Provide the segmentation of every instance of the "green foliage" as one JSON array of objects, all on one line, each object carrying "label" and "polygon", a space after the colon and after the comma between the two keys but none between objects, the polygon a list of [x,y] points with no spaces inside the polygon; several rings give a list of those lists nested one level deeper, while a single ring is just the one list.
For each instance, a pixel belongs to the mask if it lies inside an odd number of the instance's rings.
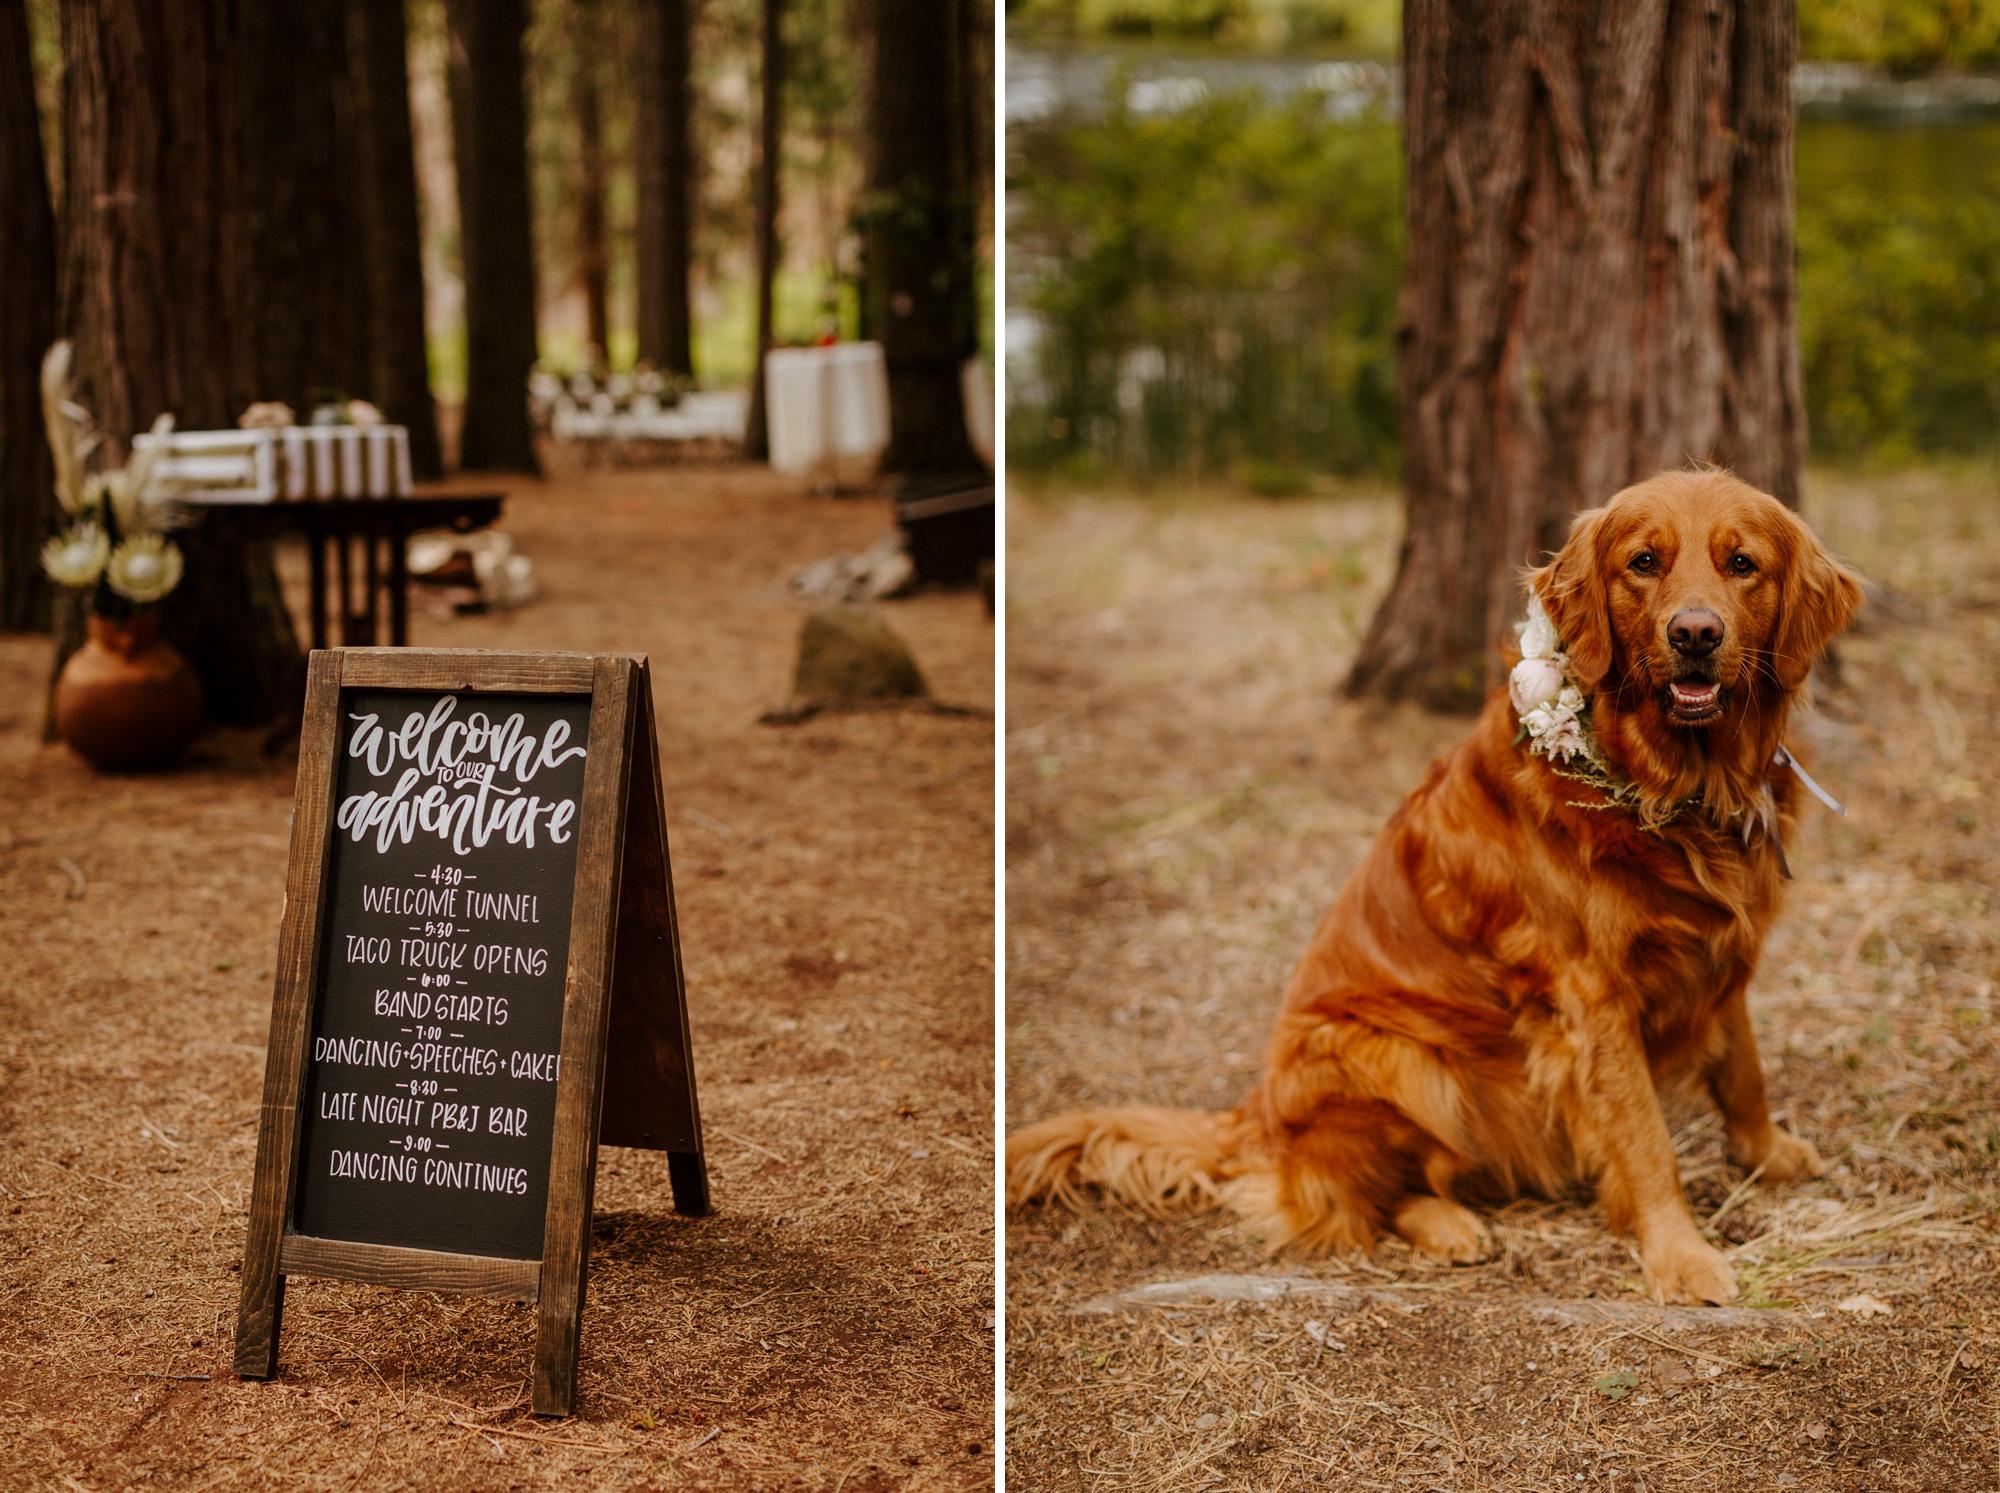
[{"label": "green foliage", "polygon": [[1032,312],[1040,337],[1010,417],[1010,459],[1032,467],[1117,465],[1148,472],[1255,470],[1266,485],[1288,486],[1300,471],[1391,471],[1396,461],[1397,421],[1392,336],[1402,245],[1400,155],[1395,124],[1375,116],[1344,124],[1328,118],[1317,94],[1273,104],[1256,95],[1212,97],[1171,116],[1141,116],[1124,107],[1121,77],[1107,118],[1012,132],[1015,263],[1028,274],[1010,303]]},{"label": "green foliage", "polygon": [[[1125,80],[1117,79],[1104,120],[1017,128],[1011,135],[1013,308],[1030,312],[1036,338],[1010,365],[1009,459],[1025,468],[1232,476],[1251,490],[1276,495],[1301,489],[1315,472],[1392,474],[1398,463],[1393,323],[1402,259],[1402,188],[1396,127],[1385,120],[1329,121],[1310,95],[1282,103],[1255,96],[1213,97],[1170,117],[1120,108]],[[1812,450],[1821,459],[1894,463],[1937,456],[2000,454],[2000,124],[1957,124],[1916,129],[1808,121],[1799,132],[1797,221],[1800,343]]]},{"label": "green foliage", "polygon": [[1384,57],[1393,56],[1399,43],[1401,7],[1397,0],[1008,0],[1009,34],[1030,39],[1039,37],[1196,40],[1264,48],[1333,45],[1343,50]]},{"label": "green foliage", "polygon": [[[1008,0],[1009,34],[1027,40],[1061,38],[1199,41],[1258,47],[1336,46],[1342,50],[1387,58],[1399,50],[1401,7],[1397,0]],[[1987,69],[2000,67],[2000,0],[1799,0],[1801,53],[1807,60],[1861,62],[1912,75],[1944,68]]]},{"label": "green foliage", "polygon": [[2000,0],[1799,0],[1801,54],[1810,60],[1864,62],[1905,74],[1919,74],[1942,68],[2000,68]]},{"label": "green foliage", "polygon": [[1936,198],[1888,197],[1850,186],[1800,211],[1800,340],[1813,445],[1826,456],[1894,461],[1932,453],[1991,453],[2000,427],[2000,197],[1981,194]]}]

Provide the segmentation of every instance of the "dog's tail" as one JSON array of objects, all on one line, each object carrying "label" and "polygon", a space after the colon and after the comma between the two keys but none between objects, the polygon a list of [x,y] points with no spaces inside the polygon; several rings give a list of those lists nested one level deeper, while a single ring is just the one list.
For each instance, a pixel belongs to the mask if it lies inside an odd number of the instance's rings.
[{"label": "dog's tail", "polygon": [[1012,1134],[1007,1142],[1007,1199],[1010,1206],[1041,1199],[1076,1206],[1079,1186],[1094,1185],[1158,1217],[1178,1208],[1209,1208],[1221,1205],[1223,1184],[1240,1170],[1243,1128],[1241,1111],[1213,1113],[1152,1108],[1083,1111],[1042,1122]]}]

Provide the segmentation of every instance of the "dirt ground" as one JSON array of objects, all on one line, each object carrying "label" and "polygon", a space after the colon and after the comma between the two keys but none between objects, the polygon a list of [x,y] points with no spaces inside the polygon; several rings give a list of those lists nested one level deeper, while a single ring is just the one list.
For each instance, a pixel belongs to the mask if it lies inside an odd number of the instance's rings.
[{"label": "dirt ground", "polygon": [[[462,618],[429,606],[412,623],[417,645],[640,650],[652,655],[697,1064],[717,1214],[695,1221],[672,1214],[663,1156],[619,1149],[602,1154],[576,1419],[535,1421],[524,1398],[535,1323],[529,1306],[295,1279],[287,1296],[279,1380],[239,1383],[228,1368],[287,851],[293,763],[260,757],[254,738],[216,735],[168,773],[105,778],[38,738],[47,639],[0,638],[0,1308],[0,1488],[697,1488],[977,1489],[993,1482],[992,915],[993,724],[986,717],[904,713],[821,717],[791,729],[756,724],[786,693],[801,606],[784,589],[790,568],[887,532],[886,501],[818,499],[758,468],[692,467],[665,471],[578,471],[547,483],[511,482],[506,527],[536,564],[543,595],[520,611]],[[993,629],[976,596],[953,593],[884,604],[942,699],[991,710]]]},{"label": "dirt ground", "polygon": [[[1926,472],[1869,480],[1818,474],[1808,510],[1837,548],[1884,587],[1795,738],[1849,818],[1806,808],[1790,905],[1768,946],[1752,1002],[1775,1107],[1828,1157],[1825,1179],[1766,1193],[1725,1163],[1714,1117],[1691,1107],[1672,1116],[1690,1197],[1737,1263],[1747,1308],[1704,1312],[1647,1305],[1635,1255],[1586,1200],[1515,1203],[1497,1218],[1498,1258],[1475,1268],[1432,1267],[1391,1241],[1363,1260],[1270,1261],[1218,1214],[1152,1222],[1114,1205],[1018,1211],[1008,1223],[1007,1436],[1010,1488],[1059,1489],[1946,1489],[1995,1488],[2000,1355],[2000,1132],[1988,1096],[2000,1088],[1993,911],[2000,882],[2000,540],[1990,476]],[[1251,1084],[1284,979],[1338,885],[1428,760],[1463,734],[1465,721],[1347,702],[1335,690],[1393,565],[1399,520],[1390,494],[1358,489],[1284,504],[1193,496],[1027,495],[1015,487],[1009,511],[1007,1120],[1013,1126],[1083,1104],[1142,1102],[1223,1109]]]}]

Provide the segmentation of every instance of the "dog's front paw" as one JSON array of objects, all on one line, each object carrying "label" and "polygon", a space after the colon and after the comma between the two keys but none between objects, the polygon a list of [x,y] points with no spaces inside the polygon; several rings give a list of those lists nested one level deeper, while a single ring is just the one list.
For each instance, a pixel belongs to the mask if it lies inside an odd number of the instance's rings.
[{"label": "dog's front paw", "polygon": [[1761,1181],[1768,1184],[1782,1183],[1804,1176],[1819,1176],[1823,1170],[1823,1162],[1811,1142],[1771,1125],[1760,1140],[1754,1143],[1739,1139],[1732,1143],[1730,1151],[1739,1164],[1752,1171],[1763,1167]]},{"label": "dog's front paw", "polygon": [[1443,1263],[1470,1264],[1486,1260],[1492,1253],[1492,1238],[1475,1213],[1455,1202],[1431,1196],[1419,1196],[1406,1200],[1394,1216],[1394,1230],[1417,1250]]},{"label": "dog's front paw", "polygon": [[1732,1267],[1721,1253],[1698,1236],[1693,1234],[1654,1246],[1643,1252],[1646,1277],[1654,1300],[1662,1304],[1727,1304],[1739,1295]]}]

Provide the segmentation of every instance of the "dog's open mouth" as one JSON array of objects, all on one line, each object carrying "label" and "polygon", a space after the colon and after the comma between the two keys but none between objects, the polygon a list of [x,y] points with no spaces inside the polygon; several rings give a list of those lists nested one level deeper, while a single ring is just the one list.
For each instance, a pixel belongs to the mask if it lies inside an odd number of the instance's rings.
[{"label": "dog's open mouth", "polygon": [[1695,678],[1688,678],[1670,682],[1667,691],[1670,712],[1677,721],[1688,722],[1704,721],[1722,713],[1724,703],[1722,687],[1717,682]]}]

